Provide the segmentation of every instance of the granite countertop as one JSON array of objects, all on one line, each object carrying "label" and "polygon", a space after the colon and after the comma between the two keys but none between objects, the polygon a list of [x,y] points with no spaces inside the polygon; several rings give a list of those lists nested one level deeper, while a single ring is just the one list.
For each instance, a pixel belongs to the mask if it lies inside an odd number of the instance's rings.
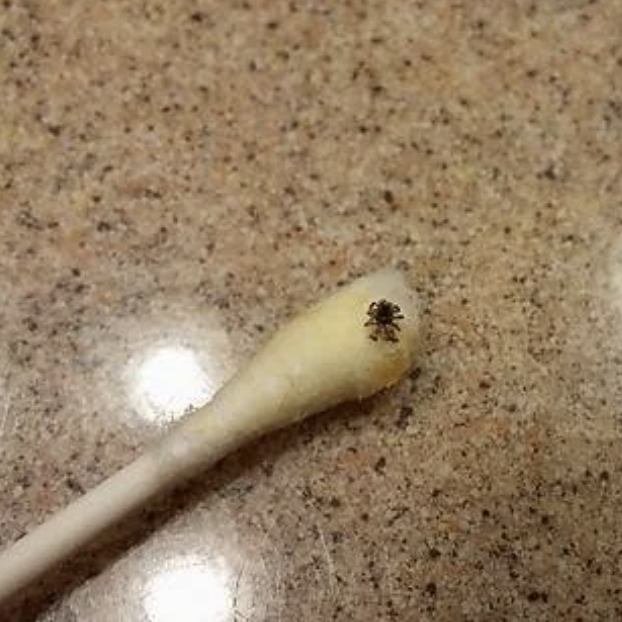
[{"label": "granite countertop", "polygon": [[599,1],[486,2],[152,1],[3,0],[0,6],[0,305],[0,548],[5,546],[136,456],[175,420],[208,399],[227,377],[290,314],[354,277],[386,264],[401,267],[421,296],[425,327],[418,368],[396,388],[360,405],[347,406],[258,442],[107,535],[0,610],[0,620],[188,622],[279,621],[592,621],[621,619],[622,398],[622,3]]}]

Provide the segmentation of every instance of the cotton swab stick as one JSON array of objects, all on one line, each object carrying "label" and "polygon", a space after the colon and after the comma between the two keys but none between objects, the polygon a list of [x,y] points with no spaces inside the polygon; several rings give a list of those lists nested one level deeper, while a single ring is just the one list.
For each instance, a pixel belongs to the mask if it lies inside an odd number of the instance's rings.
[{"label": "cotton swab stick", "polygon": [[163,490],[213,463],[250,440],[348,400],[359,400],[395,383],[412,366],[418,337],[418,318],[416,301],[399,272],[387,269],[355,281],[299,316],[283,328],[217,393],[212,401],[186,418],[145,454],[36,528],[0,555],[0,601],[13,594],[101,532]]}]

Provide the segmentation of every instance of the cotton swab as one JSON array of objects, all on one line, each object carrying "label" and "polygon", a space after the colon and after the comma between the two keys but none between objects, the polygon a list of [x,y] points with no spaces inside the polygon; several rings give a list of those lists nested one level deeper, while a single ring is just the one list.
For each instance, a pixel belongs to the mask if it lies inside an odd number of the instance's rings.
[{"label": "cotton swab", "polygon": [[348,400],[360,400],[397,382],[413,363],[418,337],[418,317],[416,301],[399,272],[387,269],[357,280],[308,310],[285,326],[218,392],[210,403],[190,415],[139,458],[39,526],[0,555],[0,601],[11,595],[126,515],[141,506],[156,494],[213,463],[250,440]]}]

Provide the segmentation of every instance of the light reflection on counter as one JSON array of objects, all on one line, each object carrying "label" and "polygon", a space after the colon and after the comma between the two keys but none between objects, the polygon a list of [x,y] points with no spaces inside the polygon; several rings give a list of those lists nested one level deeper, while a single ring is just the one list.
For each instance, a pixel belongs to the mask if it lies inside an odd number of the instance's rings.
[{"label": "light reflection on counter", "polygon": [[202,365],[194,351],[189,348],[176,345],[164,345],[148,349],[138,364],[131,378],[132,385],[131,389],[134,405],[144,419],[160,423],[172,421],[209,400],[218,387],[214,372]]},{"label": "light reflection on counter", "polygon": [[176,558],[148,581],[143,598],[143,605],[149,622],[177,622],[181,620],[185,622],[228,622],[233,620],[234,607],[233,580],[230,570],[223,560],[206,559],[196,555],[187,555]]},{"label": "light reflection on counter", "polygon": [[99,402],[96,409],[106,413],[118,413],[130,427],[141,429],[165,426],[207,403],[236,369],[238,360],[227,331],[223,327],[218,316],[206,310],[199,313],[195,310],[153,302],[151,310],[139,316],[112,318],[105,328],[92,334],[85,332],[81,346],[85,354],[85,364],[88,368],[90,385],[80,387],[80,394],[90,395],[91,408],[95,399]]}]

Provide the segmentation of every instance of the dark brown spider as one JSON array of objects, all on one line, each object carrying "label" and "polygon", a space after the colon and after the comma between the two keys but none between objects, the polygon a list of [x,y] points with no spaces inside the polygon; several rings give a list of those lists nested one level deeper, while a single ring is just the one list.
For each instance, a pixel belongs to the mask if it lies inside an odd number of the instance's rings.
[{"label": "dark brown spider", "polygon": [[399,306],[385,299],[370,303],[367,313],[369,319],[365,322],[364,326],[373,326],[373,330],[369,336],[372,340],[376,341],[380,338],[386,341],[397,342],[398,340],[397,332],[401,330],[396,321],[404,318]]}]

